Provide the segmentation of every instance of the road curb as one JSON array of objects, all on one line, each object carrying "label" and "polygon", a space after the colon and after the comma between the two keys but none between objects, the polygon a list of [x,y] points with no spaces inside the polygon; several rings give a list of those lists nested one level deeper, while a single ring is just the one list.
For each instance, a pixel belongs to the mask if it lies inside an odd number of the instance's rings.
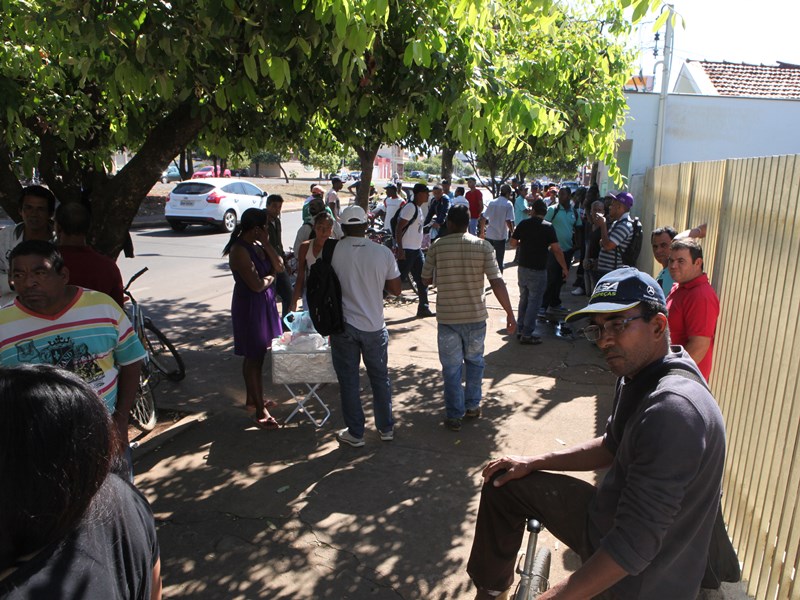
[{"label": "road curb", "polygon": [[142,458],[163,445],[171,441],[179,435],[189,430],[196,425],[208,419],[208,413],[204,411],[187,415],[162,432],[148,439],[141,443],[135,441],[131,446],[132,454],[134,461]]}]

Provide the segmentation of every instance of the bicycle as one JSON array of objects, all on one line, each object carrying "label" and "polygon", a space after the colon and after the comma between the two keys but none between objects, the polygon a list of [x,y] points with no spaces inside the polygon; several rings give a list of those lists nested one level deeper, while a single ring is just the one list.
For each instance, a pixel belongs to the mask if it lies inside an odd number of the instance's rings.
[{"label": "bicycle", "polygon": [[529,533],[526,552],[520,556],[516,570],[521,577],[513,596],[514,600],[532,600],[544,592],[549,588],[549,577],[551,562],[551,551],[546,547],[536,548],[539,534],[544,527],[537,519],[528,519],[526,528]]},{"label": "bicycle", "polygon": [[172,381],[181,381],[185,376],[185,366],[182,358],[175,347],[144,313],[143,310],[130,291],[131,284],[149,269],[145,267],[130,278],[123,291],[131,304],[128,314],[130,320],[147,353],[146,357],[142,365],[136,398],[130,414],[134,426],[145,432],[151,431],[155,426],[157,419],[153,389],[158,382],[158,372]]}]

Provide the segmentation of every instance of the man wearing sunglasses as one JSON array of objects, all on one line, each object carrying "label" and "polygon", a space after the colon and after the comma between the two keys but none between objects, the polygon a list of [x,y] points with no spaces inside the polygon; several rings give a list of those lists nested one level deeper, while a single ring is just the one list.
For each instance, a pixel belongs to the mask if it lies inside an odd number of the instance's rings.
[{"label": "man wearing sunglasses", "polygon": [[[639,598],[651,600],[694,599],[697,595],[707,562],[709,544],[719,507],[725,450],[725,430],[721,413],[694,361],[681,346],[670,346],[665,297],[656,280],[630,266],[607,273],[598,283],[587,307],[568,316],[567,320],[590,318],[583,334],[601,350],[611,371],[618,377],[612,414],[603,435],[573,448],[532,457],[505,457],[491,461],[483,471],[484,482],[468,572],[478,588],[476,599],[506,598],[512,583],[517,552],[521,542],[526,518],[538,518],[554,535],[580,555],[582,567],[538,598]],[[609,469],[597,486],[558,472]]]}]

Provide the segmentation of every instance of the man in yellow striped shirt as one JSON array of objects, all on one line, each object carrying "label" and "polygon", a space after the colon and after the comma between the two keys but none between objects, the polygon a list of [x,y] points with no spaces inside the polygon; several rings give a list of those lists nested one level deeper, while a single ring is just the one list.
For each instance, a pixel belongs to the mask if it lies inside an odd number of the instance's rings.
[{"label": "man in yellow striped shirt", "polygon": [[[490,243],[467,232],[470,217],[468,206],[454,206],[448,211],[447,222],[448,235],[437,240],[429,249],[422,273],[422,284],[431,285],[435,274],[437,289],[438,350],[443,373],[446,416],[444,424],[449,429],[459,432],[463,418],[476,418],[480,416],[481,386],[484,367],[484,347],[487,313],[484,298],[484,277],[488,278],[492,290],[506,313],[507,332],[512,335],[516,328],[514,312],[495,257],[494,249]],[[466,386],[461,386],[463,372]]]}]

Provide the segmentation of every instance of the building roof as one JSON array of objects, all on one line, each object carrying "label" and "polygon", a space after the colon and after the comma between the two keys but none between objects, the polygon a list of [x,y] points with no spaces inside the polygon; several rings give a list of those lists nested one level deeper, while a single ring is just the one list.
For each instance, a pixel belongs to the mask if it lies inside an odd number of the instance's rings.
[{"label": "building roof", "polygon": [[710,94],[725,96],[741,96],[800,99],[800,65],[778,62],[776,66],[738,63],[687,60],[684,70],[690,72],[696,88],[695,93]]}]

